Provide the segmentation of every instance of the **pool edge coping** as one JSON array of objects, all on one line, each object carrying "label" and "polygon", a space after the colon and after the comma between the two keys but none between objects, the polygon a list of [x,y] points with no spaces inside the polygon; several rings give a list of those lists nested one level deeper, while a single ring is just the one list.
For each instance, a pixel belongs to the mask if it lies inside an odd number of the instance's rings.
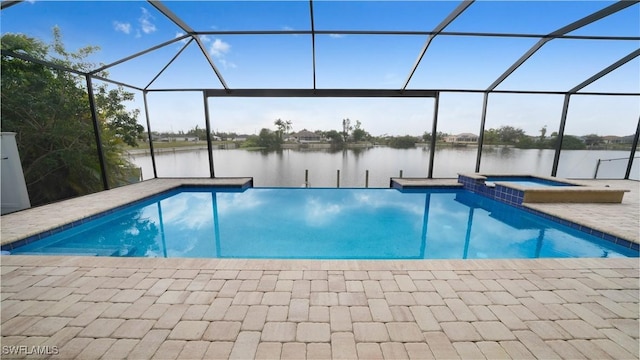
[{"label": "pool edge coping", "polygon": [[[32,231],[28,234],[20,236],[15,236],[6,241],[4,234],[0,240],[1,250],[9,250],[41,239],[54,234],[74,227],[100,217],[108,215],[118,210],[147,200],[152,197],[171,192],[183,187],[214,186],[224,188],[238,188],[245,189],[253,186],[253,177],[231,177],[229,178],[168,178],[147,180],[147,184],[166,183],[166,185],[142,194],[138,197],[98,209],[88,213],[81,217],[73,220],[65,220],[46,228]],[[530,207],[523,203],[518,206],[510,204],[527,212],[555,222],[559,224],[594,236],[598,238],[636,251],[640,251],[640,242],[609,230],[595,227],[575,220],[571,220],[543,210]],[[406,189],[433,188],[440,189],[463,189],[463,184],[457,182],[453,183],[456,179],[392,178],[390,180],[390,188],[394,188],[399,190]],[[400,184],[397,180],[413,182],[422,182],[422,184]],[[50,206],[79,199],[73,198],[44,206]],[[106,191],[87,195],[98,197]],[[126,187],[111,189],[112,193]],[[14,214],[25,213],[33,209],[28,209]],[[11,214],[3,215],[2,220]],[[145,182],[133,184],[134,186]]]},{"label": "pool edge coping", "polygon": [[[172,178],[152,179],[133,184],[85,195],[11,213],[0,216],[0,246],[3,250],[8,248],[10,249],[38,240],[42,238],[114,212],[120,209],[146,200],[154,196],[173,191],[182,187],[214,186],[222,188],[239,188],[244,189],[253,187],[253,177],[220,177],[218,178]],[[68,215],[65,219],[37,228],[37,224],[30,223],[25,225],[30,229],[23,231],[18,230],[14,233],[7,234],[6,223],[11,222],[12,218],[27,216],[31,213],[41,212],[45,213],[53,211],[51,208],[71,203],[86,201],[88,197],[92,197],[100,205],[79,216]],[[121,194],[133,190],[130,186],[139,187],[143,184],[155,186],[155,188],[150,188],[146,191],[136,192],[137,197],[126,197]],[[100,201],[113,195],[119,195],[116,200],[106,204]]]}]

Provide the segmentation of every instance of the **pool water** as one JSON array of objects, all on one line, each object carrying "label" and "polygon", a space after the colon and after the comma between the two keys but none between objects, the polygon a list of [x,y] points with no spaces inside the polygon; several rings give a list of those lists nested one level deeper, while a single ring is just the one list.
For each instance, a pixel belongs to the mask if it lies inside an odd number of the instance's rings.
[{"label": "pool water", "polygon": [[378,189],[251,188],[243,191],[211,188],[186,188],[156,197],[12,250],[11,254],[50,254],[105,256],[238,258],[358,259],[445,259],[639,256],[636,252],[482,196],[460,189],[428,189],[414,190]]},{"label": "pool water", "polygon": [[524,186],[529,187],[553,187],[574,186],[576,185],[566,183],[533,177],[518,177],[506,176],[504,177],[487,177],[486,182],[506,182],[512,184]]}]

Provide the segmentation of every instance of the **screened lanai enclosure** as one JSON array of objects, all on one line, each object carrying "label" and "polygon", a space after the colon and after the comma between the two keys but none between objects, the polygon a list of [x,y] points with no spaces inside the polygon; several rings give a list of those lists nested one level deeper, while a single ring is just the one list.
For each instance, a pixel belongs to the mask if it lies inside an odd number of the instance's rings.
[{"label": "screened lanai enclosure", "polygon": [[640,169],[636,155],[640,125],[640,3],[634,1],[92,1],[2,1],[2,132],[14,132],[32,203],[44,203],[157,177],[253,177],[255,186],[388,186],[390,177],[455,178],[459,172],[514,173],[575,178],[639,179]]}]

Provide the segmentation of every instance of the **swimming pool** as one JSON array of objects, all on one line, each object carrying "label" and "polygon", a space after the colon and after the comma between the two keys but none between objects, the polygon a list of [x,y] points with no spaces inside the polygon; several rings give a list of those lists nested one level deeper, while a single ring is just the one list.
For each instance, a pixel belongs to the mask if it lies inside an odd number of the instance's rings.
[{"label": "swimming pool", "polygon": [[574,184],[557,181],[550,180],[537,177],[529,176],[486,176],[486,182],[490,182],[494,183],[501,182],[505,182],[511,184],[529,187],[554,187],[577,186]]},{"label": "swimming pool", "polygon": [[211,188],[184,188],[163,194],[44,238],[9,250],[13,254],[163,257],[249,258],[344,259],[440,259],[638,256],[638,252],[462,189],[426,189],[401,191],[394,189],[343,189],[253,188],[242,190]]}]

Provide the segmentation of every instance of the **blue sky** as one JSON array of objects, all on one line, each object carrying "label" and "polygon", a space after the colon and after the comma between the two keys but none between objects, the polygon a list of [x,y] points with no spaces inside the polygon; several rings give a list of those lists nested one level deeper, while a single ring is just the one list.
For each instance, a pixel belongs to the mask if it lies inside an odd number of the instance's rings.
[{"label": "blue sky", "polygon": [[[108,63],[180,36],[183,32],[148,3],[141,1],[36,1],[23,2],[2,11],[2,33],[19,32],[50,42],[52,26],[59,26],[68,50],[96,44],[102,49],[90,59],[97,63]],[[253,133],[264,127],[273,128],[273,121],[278,118],[293,121],[294,129],[327,130],[339,128],[343,118],[360,121],[371,134],[418,135],[431,130],[433,99],[210,99],[212,127],[221,131]],[[317,88],[358,88],[397,89],[403,85],[426,40],[426,36],[326,34],[315,36]],[[311,35],[211,35],[200,37],[230,88],[309,88],[313,87]],[[530,38],[438,36],[432,43],[409,84],[408,89],[485,89],[538,40]],[[567,91],[612,63],[640,47],[640,41],[618,41],[557,39],[548,43],[496,89]],[[476,1],[444,31],[471,32],[546,34],[607,6],[614,1]],[[314,6],[314,27],[319,31],[354,30],[430,31],[460,3],[456,1],[315,1]],[[197,31],[272,30],[311,30],[308,1],[223,1],[176,2],[166,1],[165,5]],[[640,113],[638,97],[573,96],[567,129],[580,135],[589,133],[627,135],[634,132]],[[557,131],[563,96],[491,94],[489,98],[487,127],[506,125],[520,127],[533,136],[545,124],[550,132]],[[176,131],[205,126],[201,93],[152,93],[149,98],[152,131]],[[194,42],[178,58],[149,88],[222,88],[220,83]],[[439,130],[450,133],[478,132],[482,102],[481,94],[443,93],[440,103]],[[108,70],[112,78],[144,88],[185,43],[177,42]],[[572,35],[640,36],[640,5],[636,4],[609,17],[574,31]],[[640,92],[640,59],[637,58],[584,90],[589,91]],[[142,107],[142,94],[138,92],[132,107]]]}]

